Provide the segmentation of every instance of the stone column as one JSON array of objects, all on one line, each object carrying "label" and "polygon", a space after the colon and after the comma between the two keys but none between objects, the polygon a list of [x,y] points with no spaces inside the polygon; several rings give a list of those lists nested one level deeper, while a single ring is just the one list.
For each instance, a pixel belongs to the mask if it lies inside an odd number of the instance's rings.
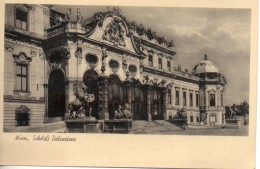
[{"label": "stone column", "polygon": [[152,121],[151,106],[151,87],[150,86],[146,86],[147,98],[147,109],[148,121]]},{"label": "stone column", "polygon": [[99,119],[103,119],[107,120],[109,119],[108,106],[108,77],[106,76],[100,76],[98,80],[99,96]]},{"label": "stone column", "polygon": [[[132,85],[131,81],[125,81],[126,85],[126,92],[127,98],[127,102],[131,109],[132,107]],[[131,111],[133,111],[132,109]]]},{"label": "stone column", "polygon": [[182,87],[180,87],[179,94],[179,102],[180,110],[183,106],[183,92]]},{"label": "stone column", "polygon": [[163,95],[162,98],[163,96],[162,101],[163,99],[162,111],[164,119],[165,120],[169,119],[168,118],[167,113],[167,106],[166,102],[167,98],[167,88],[163,88],[162,91]]},{"label": "stone column", "polygon": [[194,89],[193,92],[193,107],[196,108],[196,93]]},{"label": "stone column", "polygon": [[44,83],[46,84],[43,84],[44,88],[44,94],[45,108],[44,123],[47,123],[48,121],[48,84]]},{"label": "stone column", "polygon": [[69,103],[75,100],[76,98],[74,91],[74,84],[78,83],[77,82],[77,78],[67,78],[65,82],[65,113],[64,118],[66,119],[69,115],[69,111],[68,107]]}]

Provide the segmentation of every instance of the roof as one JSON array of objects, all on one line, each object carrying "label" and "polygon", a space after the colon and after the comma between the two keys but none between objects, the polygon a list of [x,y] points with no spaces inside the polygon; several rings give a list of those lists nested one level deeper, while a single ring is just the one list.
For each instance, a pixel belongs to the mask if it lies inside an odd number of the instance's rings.
[{"label": "roof", "polygon": [[211,61],[207,59],[207,55],[206,54],[204,60],[200,61],[201,62],[197,64],[194,68],[194,70],[195,74],[208,73],[219,73],[219,68]]}]

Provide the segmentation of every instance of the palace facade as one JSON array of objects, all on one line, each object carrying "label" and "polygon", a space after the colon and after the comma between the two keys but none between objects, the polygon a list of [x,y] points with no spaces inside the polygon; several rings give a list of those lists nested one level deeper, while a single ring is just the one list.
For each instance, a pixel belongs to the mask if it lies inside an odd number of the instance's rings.
[{"label": "palace facade", "polygon": [[45,5],[13,4],[5,5],[4,82],[4,128],[12,127],[17,125],[15,114],[16,109],[22,105],[30,108],[30,120],[29,125],[34,125],[64,120],[69,111],[68,104],[75,99],[73,87],[77,81],[83,81],[87,87],[87,92],[95,95],[95,100],[92,104],[93,111],[92,115],[100,120],[107,119],[113,119],[115,110],[117,110],[119,105],[123,106],[128,103],[133,113],[133,120],[167,120],[175,116],[179,110],[185,110],[188,125],[224,125],[224,88],[226,81],[215,64],[205,57],[201,62],[195,65],[193,71],[184,70],[175,63],[175,53],[173,41],[168,41],[162,36],[157,36],[156,32],[134,22],[128,22],[125,17],[120,14],[120,9],[114,8],[109,11],[95,13],[91,18],[83,19],[78,8],[77,13],[77,20],[71,20],[70,9],[64,14],[56,11]]}]

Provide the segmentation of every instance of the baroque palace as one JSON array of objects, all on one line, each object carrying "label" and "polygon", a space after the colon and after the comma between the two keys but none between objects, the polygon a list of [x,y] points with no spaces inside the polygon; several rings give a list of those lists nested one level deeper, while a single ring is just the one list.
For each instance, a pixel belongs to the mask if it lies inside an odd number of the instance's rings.
[{"label": "baroque palace", "polygon": [[193,71],[183,70],[179,65],[176,68],[174,42],[158,36],[154,30],[148,29],[141,25],[127,21],[125,17],[120,14],[120,9],[116,8],[107,11],[94,13],[91,18],[86,19],[81,16],[81,12],[77,8],[77,19],[71,20],[71,9],[68,9],[66,14],[58,12],[46,5],[8,4],[5,7],[4,68],[4,128],[13,127],[17,125],[15,113],[20,106],[27,106],[30,110],[30,120],[29,125],[34,125],[64,120],[69,111],[68,104],[75,99],[74,90],[74,84],[78,81],[83,81],[87,88],[87,92],[94,94],[95,100],[92,104],[92,116],[99,120],[108,119],[113,119],[115,111],[120,107],[128,103],[133,114],[133,120],[167,120],[173,118],[181,110],[185,111],[188,125],[220,126],[224,124],[224,88],[226,81],[215,64],[209,60],[206,55],[200,63],[194,65]]}]

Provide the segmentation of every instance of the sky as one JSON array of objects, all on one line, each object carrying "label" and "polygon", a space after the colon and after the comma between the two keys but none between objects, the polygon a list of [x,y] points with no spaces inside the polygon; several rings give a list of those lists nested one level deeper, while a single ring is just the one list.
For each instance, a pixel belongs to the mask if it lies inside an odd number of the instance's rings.
[{"label": "sky", "polygon": [[[239,104],[243,101],[249,101],[249,79],[250,57],[250,37],[251,13],[250,9],[200,8],[187,8],[159,7],[118,7],[121,9],[121,13],[129,22],[134,21],[138,24],[142,24],[147,27],[157,32],[157,35],[164,36],[168,39],[174,41],[176,54],[175,57],[175,68],[179,63],[184,70],[185,67],[191,71],[203,58],[206,53],[209,60],[213,61],[220,70],[220,73],[225,75],[227,82],[225,89],[225,105]],[[72,19],[75,19],[76,12],[77,8],[80,8],[83,18],[88,18],[98,11],[108,11],[108,6],[62,6],[54,6],[53,9],[65,13],[68,7],[72,7]]]}]

